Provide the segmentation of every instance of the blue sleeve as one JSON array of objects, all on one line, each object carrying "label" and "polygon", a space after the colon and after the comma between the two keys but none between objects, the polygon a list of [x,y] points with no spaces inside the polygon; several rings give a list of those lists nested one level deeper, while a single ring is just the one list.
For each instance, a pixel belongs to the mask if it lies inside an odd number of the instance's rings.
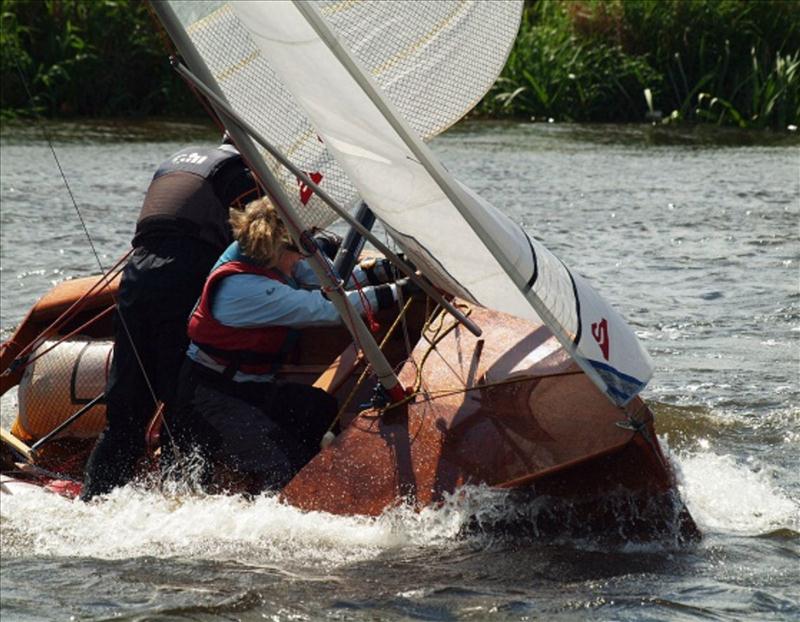
[{"label": "blue sleeve", "polygon": [[[307,260],[300,260],[295,266],[292,276],[301,288],[308,289],[316,289],[321,287],[319,280]],[[356,265],[348,282],[346,289],[355,289],[358,283],[363,287],[368,285],[368,281],[364,272],[360,266]]]},{"label": "blue sleeve", "polygon": [[[316,326],[333,326],[341,324],[341,319],[333,303],[324,297],[320,290],[312,290],[296,289],[287,284],[258,275],[246,274],[236,274],[225,278],[218,286],[212,306],[212,315],[223,324],[236,327],[285,326],[296,328]],[[348,292],[348,298],[359,313],[364,314],[364,309],[359,292]],[[372,287],[364,288],[363,292],[372,308],[377,310],[377,299]]]},{"label": "blue sleeve", "polygon": [[307,260],[303,259],[295,264],[292,274],[292,276],[299,286],[305,289],[316,289],[320,288],[320,283],[316,275]]}]

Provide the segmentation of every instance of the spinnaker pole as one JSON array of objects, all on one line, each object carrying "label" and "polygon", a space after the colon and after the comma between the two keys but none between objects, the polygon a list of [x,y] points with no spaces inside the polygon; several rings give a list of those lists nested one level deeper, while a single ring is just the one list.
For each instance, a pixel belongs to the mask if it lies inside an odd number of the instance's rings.
[{"label": "spinnaker pole", "polygon": [[[152,0],[151,5],[182,57],[203,84],[216,95],[212,103],[240,152],[258,179],[268,191],[275,206],[295,242],[303,248],[303,231],[300,219],[293,208],[281,185],[274,176],[246,132],[227,111],[231,108],[217,105],[215,100],[221,100],[227,104],[223,94],[204,61],[197,51],[172,9],[166,2]],[[355,341],[363,350],[383,388],[392,402],[401,400],[406,394],[393,369],[386,359],[360,315],[351,304],[344,293],[343,282],[334,276],[320,250],[315,247],[312,254],[308,257],[310,265]]]}]

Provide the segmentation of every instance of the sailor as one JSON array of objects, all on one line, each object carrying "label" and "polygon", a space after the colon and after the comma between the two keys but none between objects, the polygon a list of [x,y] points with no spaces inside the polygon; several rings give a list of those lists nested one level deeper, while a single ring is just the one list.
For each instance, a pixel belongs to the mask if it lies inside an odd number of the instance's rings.
[{"label": "sailor", "polygon": [[[309,276],[309,269],[269,200],[264,198],[249,204],[244,212],[232,212],[231,221],[236,241],[225,251],[208,277],[199,301],[189,321],[190,344],[179,381],[177,418],[185,436],[201,447],[204,453],[256,483],[256,489],[280,488],[319,451],[319,443],[337,413],[336,398],[313,386],[277,380],[281,364],[294,349],[300,332],[307,327],[342,325],[336,308]],[[374,310],[393,307],[400,289],[411,296],[415,288],[404,281],[366,286],[346,294],[355,308],[364,314],[363,296]],[[366,278],[374,282],[392,277],[384,262],[367,265]]]},{"label": "sailor", "polygon": [[166,418],[173,407],[177,377],[187,348],[186,321],[202,289],[204,281],[215,261],[232,240],[229,222],[229,206],[240,208],[260,194],[257,184],[236,148],[231,144],[226,134],[221,145],[215,148],[189,147],[176,153],[158,167],[146,193],[132,242],[133,253],[123,272],[117,299],[114,354],[105,392],[107,404],[107,425],[88,460],[81,498],[87,500],[125,484],[133,477],[138,462],[146,451],[145,433],[158,401],[163,402]]}]

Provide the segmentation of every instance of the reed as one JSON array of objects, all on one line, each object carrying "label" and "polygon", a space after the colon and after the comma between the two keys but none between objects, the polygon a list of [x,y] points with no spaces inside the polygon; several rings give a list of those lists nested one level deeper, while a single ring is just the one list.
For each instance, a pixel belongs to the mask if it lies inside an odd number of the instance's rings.
[{"label": "reed", "polygon": [[528,117],[586,121],[641,121],[646,119],[670,123],[686,121],[759,128],[797,126],[800,116],[800,4],[795,0],[763,0],[751,3],[745,0],[588,0],[582,1],[542,0],[527,3],[522,28],[500,79],[478,108],[480,113],[492,116]]},{"label": "reed", "polygon": [[576,121],[626,121],[638,114],[640,92],[656,78],[656,73],[643,59],[628,55],[615,43],[596,42],[582,36],[572,27],[574,18],[570,11],[570,5],[557,2],[543,1],[535,3],[526,9],[521,29],[501,77],[481,104],[479,111],[492,116],[528,116]]}]

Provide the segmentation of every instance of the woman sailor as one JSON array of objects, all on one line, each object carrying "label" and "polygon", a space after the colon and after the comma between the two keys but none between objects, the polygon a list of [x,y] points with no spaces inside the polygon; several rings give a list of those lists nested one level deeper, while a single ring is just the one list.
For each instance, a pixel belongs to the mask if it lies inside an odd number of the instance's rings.
[{"label": "woman sailor", "polygon": [[[222,255],[206,281],[200,300],[189,320],[188,333],[191,340],[179,380],[177,418],[171,425],[185,447],[190,443],[198,445],[204,453],[256,482],[256,487],[280,488],[317,453],[321,439],[337,412],[336,398],[312,386],[275,380],[282,361],[294,349],[299,333],[304,327],[341,325],[341,319],[332,302],[315,285],[315,280],[268,198],[251,202],[244,211],[230,214],[235,241]],[[374,309],[391,308],[396,300],[400,284],[383,283],[364,287],[360,292],[348,292],[350,303],[363,314],[362,294]],[[386,264],[371,265],[366,275],[370,283],[391,276]]]}]

